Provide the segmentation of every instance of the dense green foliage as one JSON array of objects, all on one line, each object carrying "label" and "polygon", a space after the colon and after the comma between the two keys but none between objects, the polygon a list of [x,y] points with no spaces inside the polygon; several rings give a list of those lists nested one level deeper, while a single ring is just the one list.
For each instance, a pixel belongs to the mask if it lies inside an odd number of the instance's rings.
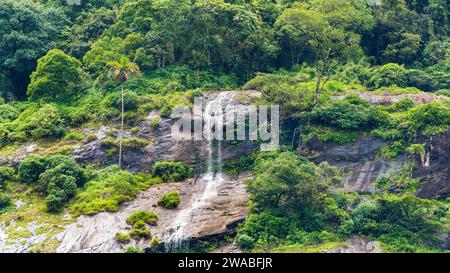
[{"label": "dense green foliage", "polygon": [[38,60],[36,70],[31,75],[31,81],[28,87],[27,95],[33,100],[41,99],[54,101],[61,100],[69,101],[75,97],[76,93],[76,88],[82,80],[81,62],[59,50],[51,50],[43,57]]},{"label": "dense green foliage", "polygon": [[192,169],[182,162],[156,162],[153,166],[153,175],[157,177],[159,177],[165,182],[177,182],[182,180],[192,175]]},{"label": "dense green foliage", "polygon": [[425,200],[410,195],[400,196],[392,196],[380,197],[374,202],[364,202],[359,204],[350,214],[349,219],[345,221],[341,227],[341,231],[345,233],[353,233],[373,236],[399,250],[409,252],[414,252],[423,248],[429,247],[437,243],[441,243],[441,239],[437,238],[437,230],[443,226],[438,222],[440,218],[445,216],[445,209],[436,202]]},{"label": "dense green foliage", "polygon": [[83,169],[75,162],[75,160],[66,156],[59,155],[51,157],[32,156],[22,161],[18,168],[19,181],[23,183],[34,184],[38,191],[46,195],[47,211],[57,211],[61,209],[68,200],[74,197],[77,191],[77,187],[81,187],[84,183],[86,179]]},{"label": "dense green foliage", "polygon": [[172,209],[177,208],[180,202],[180,196],[179,192],[175,191],[173,191],[163,195],[158,201],[158,205],[162,206],[168,209]]},{"label": "dense green foliage", "polygon": [[118,210],[121,203],[129,201],[136,197],[140,190],[160,181],[157,179],[152,179],[145,175],[136,175],[126,171],[122,171],[116,166],[111,166],[98,172],[97,176],[86,184],[83,189],[74,199],[69,208],[74,214],[95,214],[99,212],[106,211],[114,212]]}]

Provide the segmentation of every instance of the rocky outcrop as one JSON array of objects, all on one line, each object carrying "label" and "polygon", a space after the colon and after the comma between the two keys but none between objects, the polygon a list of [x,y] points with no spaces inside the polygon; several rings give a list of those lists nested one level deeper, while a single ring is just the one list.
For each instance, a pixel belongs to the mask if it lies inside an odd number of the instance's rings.
[{"label": "rocky outcrop", "polygon": [[416,157],[416,164],[413,173],[414,177],[421,179],[421,185],[417,192],[417,196],[424,198],[431,198],[446,197],[450,195],[450,130],[440,135],[433,136],[425,140],[425,154],[422,158],[419,154]]},{"label": "rocky outcrop", "polygon": [[304,143],[300,148],[300,154],[306,157],[316,163],[326,161],[334,166],[340,167],[346,175],[344,179],[344,191],[353,191],[363,193],[376,191],[372,184],[382,175],[397,170],[406,164],[407,158],[403,154],[394,160],[382,158],[377,158],[377,152],[384,146],[388,145],[388,143],[378,138],[369,136],[369,137],[360,136],[354,143],[340,145],[333,142],[323,143],[314,135]]},{"label": "rocky outcrop", "polygon": [[[145,119],[137,122],[133,125],[138,129],[134,136],[147,140],[151,143],[142,149],[128,149],[124,150],[123,159],[124,168],[134,171],[141,171],[148,172],[152,164],[159,161],[182,161],[192,166],[201,167],[208,153],[205,140],[177,140],[172,137],[171,133],[171,128],[175,121],[174,119],[160,117],[157,111],[152,111]],[[97,139],[76,149],[72,154],[79,162],[84,162],[99,163],[105,165],[114,164],[117,160],[117,154],[108,155],[106,147],[102,146],[101,142],[106,136],[104,131],[109,131],[115,138],[117,135],[117,130],[103,126],[96,131],[91,129],[85,132],[85,134],[94,132],[97,136]],[[222,141],[222,160],[226,160],[235,159],[248,154],[254,151],[259,147],[257,143],[250,141],[233,142],[231,141]],[[259,95],[259,92],[249,91],[226,91],[226,95],[230,98],[229,102],[227,106],[232,107],[236,110],[238,115],[245,115],[246,106],[249,102],[249,98]],[[218,92],[210,92],[205,94],[205,101],[214,99]],[[149,124],[155,119],[159,120],[159,125],[153,127]],[[128,133],[124,138],[132,136]]]},{"label": "rocky outcrop", "polygon": [[[132,245],[144,248],[149,248],[149,240],[134,241],[128,244],[120,244],[113,239],[117,232],[129,233],[130,227],[125,222],[126,218],[134,212],[142,210],[155,212],[158,216],[158,225],[150,228],[152,235],[158,237],[162,244],[170,237],[172,222],[181,211],[190,206],[195,195],[202,192],[202,188],[206,186],[202,176],[198,179],[190,179],[184,182],[159,184],[144,191],[133,201],[122,205],[119,211],[115,213],[104,212],[91,216],[79,216],[76,222],[67,226],[64,232],[57,237],[62,241],[56,252],[122,252],[126,246]],[[199,239],[217,236],[228,233],[236,224],[246,218],[248,212],[245,204],[248,198],[243,187],[243,180],[247,178],[249,174],[244,174],[235,179],[225,176],[225,181],[219,187],[217,196],[211,196],[203,207],[190,217],[184,231],[187,239]],[[159,198],[166,193],[174,190],[180,192],[181,196],[180,206],[176,209],[166,209],[156,205]]]}]

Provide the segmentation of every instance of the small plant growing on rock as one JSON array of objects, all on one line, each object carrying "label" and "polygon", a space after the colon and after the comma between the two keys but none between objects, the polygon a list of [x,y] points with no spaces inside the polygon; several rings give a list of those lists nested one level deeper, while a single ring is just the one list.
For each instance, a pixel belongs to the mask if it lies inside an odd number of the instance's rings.
[{"label": "small plant growing on rock", "polygon": [[180,202],[180,196],[179,192],[175,191],[172,191],[162,196],[158,201],[158,205],[162,206],[168,209],[172,209],[177,208]]},{"label": "small plant growing on rock", "polygon": [[6,194],[0,193],[0,209],[2,209],[10,205],[11,202],[11,198]]},{"label": "small plant growing on rock", "polygon": [[160,127],[159,117],[158,119],[158,117],[154,117],[151,121],[150,123],[150,127],[154,129],[156,129]]},{"label": "small plant growing on rock", "polygon": [[64,138],[64,140],[70,141],[71,140],[80,141],[84,139],[84,137],[81,133],[75,132],[71,132],[67,134]]},{"label": "small plant growing on rock", "polygon": [[97,140],[97,135],[94,133],[89,133],[86,137],[85,139],[85,143],[89,143],[94,141]]},{"label": "small plant growing on rock", "polygon": [[251,249],[254,245],[254,239],[246,234],[243,234],[239,236],[236,241],[237,245],[242,249],[246,250]]},{"label": "small plant growing on rock", "polygon": [[126,223],[134,227],[138,222],[142,222],[151,225],[156,225],[158,220],[158,216],[155,213],[151,212],[143,211],[139,211],[132,214],[126,219]]},{"label": "small plant growing on rock", "polygon": [[1,166],[3,167],[0,167],[0,189],[4,188],[7,180],[13,180],[15,175],[15,171],[13,168],[5,166]]},{"label": "small plant growing on rock", "polygon": [[144,253],[144,250],[133,246],[130,246],[124,249],[124,253]]},{"label": "small plant growing on rock", "polygon": [[126,244],[130,242],[131,241],[131,237],[128,234],[120,233],[121,232],[117,233],[116,234],[114,238],[116,241],[122,244]]},{"label": "small plant growing on rock", "polygon": [[137,229],[136,228],[131,230],[129,234],[130,237],[136,240],[139,240],[143,238],[147,239],[151,238],[151,234],[150,230],[149,230],[144,226],[143,228]]},{"label": "small plant growing on rock", "polygon": [[159,239],[155,236],[154,236],[151,241],[150,244],[151,247],[155,247],[159,245],[160,243]]},{"label": "small plant growing on rock", "polygon": [[181,181],[187,178],[192,175],[192,169],[188,167],[185,163],[181,162],[164,161],[162,162],[156,162],[153,166],[153,176],[157,177],[161,177],[164,182],[176,182]]}]

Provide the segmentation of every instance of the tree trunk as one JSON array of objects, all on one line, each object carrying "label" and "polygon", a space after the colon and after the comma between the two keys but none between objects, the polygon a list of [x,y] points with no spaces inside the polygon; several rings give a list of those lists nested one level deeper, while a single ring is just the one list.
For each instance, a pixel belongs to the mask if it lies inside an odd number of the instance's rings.
[{"label": "tree trunk", "polygon": [[121,123],[119,139],[119,168],[122,168],[122,139],[123,135],[124,117],[124,90],[123,83],[122,81],[121,88]]},{"label": "tree trunk", "polygon": [[327,52],[327,53],[322,61],[322,66],[319,71],[319,69],[317,69],[317,76],[315,86],[315,91],[313,99],[313,105],[315,106],[317,103],[321,90],[323,86],[321,83],[322,78],[326,72],[327,71],[329,58],[330,58],[332,53],[332,49],[330,47]]}]

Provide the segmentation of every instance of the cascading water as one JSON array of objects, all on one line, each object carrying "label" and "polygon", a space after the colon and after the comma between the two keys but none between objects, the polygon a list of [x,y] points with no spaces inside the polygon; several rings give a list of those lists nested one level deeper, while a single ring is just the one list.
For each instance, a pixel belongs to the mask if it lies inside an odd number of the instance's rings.
[{"label": "cascading water", "polygon": [[[220,170],[216,172],[213,169],[214,135],[217,131],[216,125],[221,126],[223,122],[216,122],[219,120],[223,121],[224,116],[223,111],[224,107],[232,100],[232,96],[227,92],[221,92],[213,99],[208,101],[205,106],[203,114],[204,125],[203,130],[203,135],[207,142],[207,148],[208,152],[207,161],[207,172],[203,177],[202,182],[204,185],[202,192],[199,192],[194,195],[189,206],[180,211],[169,228],[174,231],[170,235],[165,244],[166,251],[171,252],[178,251],[182,251],[185,246],[182,244],[187,240],[185,230],[193,215],[201,208],[207,205],[208,200],[217,196],[219,187],[223,183],[224,179]],[[221,141],[217,139],[217,153],[216,162],[219,166],[222,160]]]}]

